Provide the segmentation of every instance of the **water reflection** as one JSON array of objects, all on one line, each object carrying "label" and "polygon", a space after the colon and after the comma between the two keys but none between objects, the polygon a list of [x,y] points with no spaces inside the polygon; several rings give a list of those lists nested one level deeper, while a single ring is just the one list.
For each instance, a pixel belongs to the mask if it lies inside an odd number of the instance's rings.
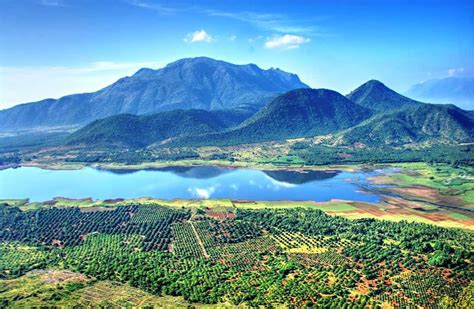
[{"label": "water reflection", "polygon": [[264,171],[249,169],[227,168],[212,166],[201,166],[197,167],[170,167],[151,170],[129,171],[108,171],[86,168],[79,170],[58,170],[50,171],[32,167],[24,167],[0,171],[0,198],[29,198],[33,201],[45,201],[60,196],[72,198],[83,198],[90,197],[96,199],[127,198],[150,197],[168,199],[183,198],[221,198],[239,200],[302,200],[325,201],[332,199],[338,199],[358,201],[376,202],[380,199],[377,195],[362,193],[360,185],[370,176],[372,172],[362,172],[356,173],[333,171],[298,171],[280,170]]},{"label": "water reflection", "polygon": [[[313,181],[319,180],[323,180],[335,177],[340,172],[335,170],[318,171],[308,170],[263,170],[262,172],[271,178],[279,182],[282,182],[290,184],[302,184]],[[170,167],[156,168],[151,168],[144,171],[150,171],[169,172],[180,177],[198,179],[208,179],[221,176],[222,175],[236,170],[235,168],[212,166],[168,166]],[[116,174],[132,174],[137,172],[140,170],[122,169],[101,169],[99,170],[110,172]]]},{"label": "water reflection", "polygon": [[339,171],[330,170],[326,171],[318,171],[304,170],[300,171],[286,170],[270,170],[266,171],[262,171],[268,176],[277,181],[292,184],[302,184],[314,181],[321,180],[329,179],[334,177],[338,175]]}]

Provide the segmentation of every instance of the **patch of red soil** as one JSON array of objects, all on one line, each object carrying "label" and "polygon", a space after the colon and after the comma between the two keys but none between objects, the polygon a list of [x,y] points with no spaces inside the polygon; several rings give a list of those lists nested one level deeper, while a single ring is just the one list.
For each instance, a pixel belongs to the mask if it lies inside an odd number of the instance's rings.
[{"label": "patch of red soil", "polygon": [[431,199],[434,200],[439,198],[440,196],[438,190],[430,188],[418,186],[403,188],[398,187],[390,188],[391,191],[396,193],[409,195],[418,197]]},{"label": "patch of red soil", "polygon": [[474,219],[470,219],[472,220],[465,220],[459,221],[466,225],[471,226],[473,226],[474,224]]},{"label": "patch of red soil", "polygon": [[235,214],[232,212],[218,212],[211,210],[206,210],[206,215],[217,220],[221,220],[222,221],[226,219],[231,219],[231,220],[235,218]]}]

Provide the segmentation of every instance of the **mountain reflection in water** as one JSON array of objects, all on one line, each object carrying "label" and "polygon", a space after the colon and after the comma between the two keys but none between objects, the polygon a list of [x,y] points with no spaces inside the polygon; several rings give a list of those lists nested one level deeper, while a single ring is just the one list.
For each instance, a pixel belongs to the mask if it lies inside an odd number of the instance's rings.
[{"label": "mountain reflection in water", "polygon": [[368,171],[355,172],[296,170],[258,170],[247,168],[231,168],[215,166],[196,166],[192,167],[170,167],[145,170],[106,170],[87,167],[79,170],[45,170],[34,167],[22,167],[15,169],[0,170],[0,199],[28,198],[32,201],[46,201],[55,197],[104,199],[149,197],[163,199],[208,199],[255,200],[269,200],[326,201],[334,199],[368,202],[378,202],[381,198],[376,194],[362,192],[361,187],[374,172]]}]

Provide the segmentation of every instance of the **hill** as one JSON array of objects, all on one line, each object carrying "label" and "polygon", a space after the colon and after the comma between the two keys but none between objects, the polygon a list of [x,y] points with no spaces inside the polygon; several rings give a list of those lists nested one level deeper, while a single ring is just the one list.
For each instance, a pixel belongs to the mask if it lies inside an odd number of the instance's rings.
[{"label": "hill", "polygon": [[352,144],[361,143],[374,146],[393,145],[399,145],[419,143],[430,143],[434,144],[445,143],[474,142],[474,116],[469,112],[463,110],[453,105],[424,104],[419,106],[411,107],[396,112],[378,114],[354,127],[346,130],[337,135],[337,144]]},{"label": "hill", "polygon": [[418,99],[436,103],[451,103],[465,109],[474,109],[474,77],[448,77],[446,78],[429,80],[413,85],[406,94],[411,97]]},{"label": "hill", "polygon": [[94,93],[78,94],[66,96],[59,99],[49,99],[37,102],[19,105],[5,110],[0,110],[0,131],[7,131],[28,128],[86,124],[94,120],[118,114],[147,114],[178,109],[202,109],[206,110],[239,109],[256,111],[277,95],[293,89],[309,87],[299,80],[298,76],[276,69],[263,70],[254,64],[238,65],[203,57],[178,60],[159,70],[142,69],[130,77],[124,77],[113,84]]},{"label": "hill", "polygon": [[277,97],[261,110],[245,121],[238,127],[226,132],[199,136],[192,139],[179,139],[176,143],[183,145],[228,145],[273,140],[279,140],[300,137],[322,135],[334,132],[351,127],[357,124],[371,116],[371,111],[354,103],[335,91],[324,89],[296,89]]},{"label": "hill", "polygon": [[378,112],[382,112],[390,110],[396,110],[402,108],[419,105],[423,103],[408,98],[392,90],[379,81],[375,80],[370,80],[359,87],[346,96],[348,99],[362,106]]},{"label": "hill", "polygon": [[172,138],[209,133],[218,132],[237,125],[245,119],[249,115],[240,111],[215,111],[193,110],[176,110],[150,115],[140,115],[122,114],[95,121],[67,137],[66,142],[69,145],[107,146],[130,147],[145,147],[151,144],[161,142],[167,139]]}]

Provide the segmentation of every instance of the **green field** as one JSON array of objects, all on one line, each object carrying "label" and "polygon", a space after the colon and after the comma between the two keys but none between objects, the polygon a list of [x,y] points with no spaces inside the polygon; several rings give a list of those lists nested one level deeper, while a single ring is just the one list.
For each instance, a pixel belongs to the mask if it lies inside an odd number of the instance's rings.
[{"label": "green field", "polygon": [[[171,201],[168,206],[149,199],[137,201],[123,201],[114,205],[101,205],[101,201],[87,201],[59,200],[57,205],[46,204],[22,210],[12,203],[0,205],[0,301],[3,307],[17,307],[26,305],[137,306],[150,305],[176,307],[231,306],[336,307],[432,307],[442,302],[466,307],[470,305],[468,296],[472,290],[474,232],[460,229],[448,229],[426,224],[370,219],[346,219],[333,213],[350,213],[368,206],[341,202],[323,203],[258,202],[237,203],[225,200],[205,201]],[[324,214],[325,207],[332,215]],[[455,215],[457,221],[465,219]]]}]

